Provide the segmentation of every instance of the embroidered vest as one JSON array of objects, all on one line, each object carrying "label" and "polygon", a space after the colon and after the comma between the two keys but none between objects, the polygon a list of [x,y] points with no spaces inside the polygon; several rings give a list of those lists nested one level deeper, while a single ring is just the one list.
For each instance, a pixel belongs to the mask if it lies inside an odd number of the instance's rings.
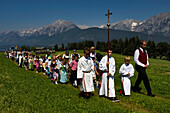
[{"label": "embroidered vest", "polygon": [[145,49],[145,55],[141,50],[140,48],[139,50],[139,56],[138,60],[142,63],[146,65],[147,63],[147,54]]}]

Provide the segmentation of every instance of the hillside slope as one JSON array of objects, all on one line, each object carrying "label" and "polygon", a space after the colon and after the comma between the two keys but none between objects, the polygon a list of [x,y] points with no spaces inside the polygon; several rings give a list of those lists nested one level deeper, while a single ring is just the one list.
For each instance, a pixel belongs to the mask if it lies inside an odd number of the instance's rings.
[{"label": "hillside slope", "polygon": [[[74,88],[69,84],[63,85],[62,84],[56,85],[51,83],[50,80],[45,77],[42,73],[36,74],[35,72],[27,71],[23,68],[19,68],[16,64],[11,62],[9,59],[5,59],[3,53],[0,53],[0,111],[3,112],[146,112],[170,112],[169,105],[170,107],[170,93],[169,95],[170,90],[168,89],[170,81],[169,77],[170,75],[170,62],[161,60],[153,59],[150,60],[150,66],[147,71],[150,81],[153,93],[157,96],[153,98],[147,96],[143,94],[132,93],[130,98],[119,95],[118,92],[120,89],[120,76],[118,73],[119,68],[123,62],[124,56],[117,54],[112,54],[116,61],[116,72],[115,76],[116,94],[121,101],[118,103],[113,103],[107,99],[98,97],[98,90],[94,91],[94,96],[87,101],[82,98],[78,98],[79,90],[80,89]],[[133,85],[137,77],[135,72],[135,76],[131,79]],[[142,92],[147,94],[142,82],[141,88],[142,86]],[[82,50],[77,52],[82,55]],[[65,52],[57,52],[59,53],[63,54]],[[134,65],[134,61],[130,62]]]}]

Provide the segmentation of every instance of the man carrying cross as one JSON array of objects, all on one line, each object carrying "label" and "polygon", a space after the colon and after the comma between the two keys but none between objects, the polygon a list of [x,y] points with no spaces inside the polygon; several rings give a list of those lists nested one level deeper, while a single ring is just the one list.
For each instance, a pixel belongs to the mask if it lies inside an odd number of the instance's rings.
[{"label": "man carrying cross", "polygon": [[103,57],[100,63],[99,64],[99,69],[102,70],[103,75],[102,73],[101,87],[99,92],[99,96],[103,97],[103,96],[107,97],[107,98],[112,100],[114,102],[119,102],[119,100],[117,100],[115,94],[114,81],[115,65],[115,61],[113,57],[111,57],[112,52],[113,51],[109,49],[109,25],[110,27],[109,19],[109,15],[112,15],[112,12],[111,14],[109,10],[108,9],[108,14],[105,14],[105,16],[108,16],[108,25],[107,23],[108,29],[108,45],[107,56]]},{"label": "man carrying cross", "polygon": [[[102,70],[102,76],[101,85],[100,89],[99,94],[100,97],[104,97],[104,96],[113,101],[114,102],[118,102],[120,101],[116,98],[115,93],[114,81],[115,67],[115,61],[113,57],[111,57],[112,53],[112,50],[109,50],[109,54],[108,52],[109,58],[109,63],[108,61],[108,57],[107,55],[103,57],[100,63],[99,64],[99,69]],[[109,77],[109,82],[108,80]],[[109,69],[109,73],[108,71]]]}]

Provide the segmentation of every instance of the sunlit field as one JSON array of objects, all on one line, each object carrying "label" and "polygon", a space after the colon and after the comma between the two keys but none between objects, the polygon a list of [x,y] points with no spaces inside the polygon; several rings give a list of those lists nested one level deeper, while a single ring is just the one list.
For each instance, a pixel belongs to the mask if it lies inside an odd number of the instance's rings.
[{"label": "sunlit field", "polygon": [[[94,96],[87,100],[83,98],[79,98],[78,95],[80,92],[79,88],[73,87],[70,83],[66,84],[58,84],[58,85],[51,83],[50,79],[49,79],[41,72],[37,74],[35,71],[28,71],[23,68],[19,68],[16,63],[9,60],[4,57],[4,53],[0,53],[0,112],[47,112],[45,113],[52,112],[103,112],[101,113],[108,112],[140,112],[144,113],[149,112],[160,112],[164,113],[166,112],[170,112],[170,61],[155,59],[149,59],[150,65],[147,70],[148,77],[150,82],[152,91],[157,97],[150,97],[145,94],[147,94],[143,82],[140,84],[142,94],[131,92],[131,98],[119,94],[119,90],[121,89],[120,75],[118,72],[120,67],[124,61],[125,56],[118,54],[111,54],[115,59],[116,63],[115,84],[116,92],[116,96],[120,101],[119,103],[115,103],[105,98],[99,97],[98,93],[99,89],[95,89]],[[131,79],[132,87],[137,79],[137,71]],[[82,56],[84,52],[81,50],[76,51]],[[64,51],[54,53],[57,54],[63,54],[66,52]],[[133,57],[131,55],[131,63],[134,65]],[[106,52],[99,52],[105,56]],[[69,50],[70,54],[73,52]]]}]

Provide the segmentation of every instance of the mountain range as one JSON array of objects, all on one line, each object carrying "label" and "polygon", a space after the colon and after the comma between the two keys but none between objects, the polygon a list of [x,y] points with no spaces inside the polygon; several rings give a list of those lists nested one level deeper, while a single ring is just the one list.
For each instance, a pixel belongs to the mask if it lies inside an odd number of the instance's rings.
[{"label": "mountain range", "polygon": [[[54,46],[55,44],[59,44],[63,43],[66,44],[69,42],[77,42],[87,40],[93,40],[94,42],[101,41],[107,41],[107,25],[93,26],[80,25],[76,25],[73,23],[68,21],[62,20],[57,20],[57,21],[53,23],[37,29],[31,29],[16,31],[8,31],[1,33],[0,34],[0,50],[3,50],[8,48],[13,45],[13,46],[17,45],[20,46],[24,45],[31,46]],[[134,36],[139,36],[140,39],[149,40],[153,40],[156,42],[160,42],[165,41],[169,43],[170,43],[170,12],[166,12],[168,13],[161,13],[148,19],[148,20],[141,22],[140,20],[128,19],[117,22],[110,25],[110,39],[118,39],[120,38],[125,39],[126,37],[130,38]]]},{"label": "mountain range", "polygon": [[[148,19],[148,20],[141,22],[140,20],[128,19],[124,20],[114,23],[113,22],[110,26],[111,29],[127,31],[141,32],[142,33],[152,35],[157,35],[170,36],[170,12],[166,13],[161,13]],[[107,29],[107,25],[103,25],[99,26],[93,26],[96,27],[106,29]],[[86,29],[91,27],[85,26],[78,26],[83,29],[86,28]]]}]

